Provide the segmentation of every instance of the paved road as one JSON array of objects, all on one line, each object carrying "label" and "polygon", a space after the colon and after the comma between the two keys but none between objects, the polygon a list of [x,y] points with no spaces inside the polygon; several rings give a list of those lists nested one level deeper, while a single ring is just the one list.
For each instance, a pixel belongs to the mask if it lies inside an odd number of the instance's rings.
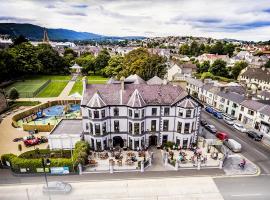
[{"label": "paved road", "polygon": [[[194,200],[221,200],[223,199],[212,178],[206,177],[197,177],[195,178],[174,178],[152,179],[148,178],[136,180],[110,180],[90,182],[80,182],[72,183],[73,191],[68,195],[51,195],[51,200],[85,200],[92,199],[107,200],[111,199],[124,200],[163,200],[177,199]],[[27,193],[30,200],[47,200],[49,197],[42,194],[42,184],[33,184],[29,185],[12,185],[0,187],[1,200],[27,200]]]},{"label": "paved road", "polygon": [[255,141],[248,137],[247,137],[245,133],[242,133],[236,130],[231,126],[226,124],[222,119],[218,119],[214,117],[210,114],[204,111],[202,113],[202,119],[205,119],[209,124],[213,124],[217,129],[219,131],[225,132],[230,136],[228,137],[234,139],[237,141],[242,145],[242,151],[241,153],[248,159],[254,163],[261,169],[261,173],[264,174],[270,174],[270,148],[262,143],[260,142]]},{"label": "paved road", "polygon": [[270,198],[270,193],[269,189],[270,181],[270,176],[268,175],[263,175],[255,177],[224,178],[215,178],[214,181],[222,195],[225,200],[269,200]]}]

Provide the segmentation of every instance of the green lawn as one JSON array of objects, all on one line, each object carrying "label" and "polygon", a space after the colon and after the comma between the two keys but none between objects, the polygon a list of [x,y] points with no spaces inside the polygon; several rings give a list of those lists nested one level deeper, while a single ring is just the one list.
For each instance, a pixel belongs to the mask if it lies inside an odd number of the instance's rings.
[{"label": "green lawn", "polygon": [[19,93],[20,98],[31,97],[32,97],[32,93],[34,92],[42,86],[46,81],[47,80],[28,80],[24,81],[16,82],[15,83],[11,85],[4,89],[8,92],[6,93],[9,93],[10,89],[14,87],[15,88],[16,88]]},{"label": "green lawn", "polygon": [[[91,75],[93,76],[88,77],[88,84],[105,84],[107,81],[109,79],[101,76],[95,75],[97,76]],[[81,78],[78,78],[72,89],[69,94],[69,95],[73,94],[77,92],[77,93],[82,94],[82,83],[81,79],[83,78],[79,77]]]},{"label": "green lawn", "polygon": [[38,94],[37,97],[58,97],[67,84],[69,82],[67,81],[53,81],[49,83],[49,85]]}]

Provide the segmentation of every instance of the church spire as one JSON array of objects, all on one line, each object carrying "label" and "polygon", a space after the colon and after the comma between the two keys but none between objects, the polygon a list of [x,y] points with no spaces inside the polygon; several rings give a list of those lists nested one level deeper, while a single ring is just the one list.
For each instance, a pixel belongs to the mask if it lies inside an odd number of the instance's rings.
[{"label": "church spire", "polygon": [[46,28],[44,28],[43,42],[44,43],[49,44],[49,39],[48,34]]}]

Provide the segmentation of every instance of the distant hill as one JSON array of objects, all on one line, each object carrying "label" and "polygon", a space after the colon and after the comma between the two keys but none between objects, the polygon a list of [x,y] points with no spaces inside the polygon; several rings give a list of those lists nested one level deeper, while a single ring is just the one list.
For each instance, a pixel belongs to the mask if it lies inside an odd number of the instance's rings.
[{"label": "distant hill", "polygon": [[[82,40],[100,40],[109,39],[113,40],[124,39],[143,39],[144,37],[136,37],[131,36],[123,37],[109,37],[92,33],[84,32],[79,32],[71,30],[65,29],[47,29],[48,35],[50,40],[54,41],[58,40],[67,40],[71,41]],[[42,40],[44,31],[44,28],[36,25],[30,24],[7,23],[6,23],[0,23],[0,34],[6,34],[11,36],[12,37],[16,37],[20,35],[23,35],[30,40]]]}]

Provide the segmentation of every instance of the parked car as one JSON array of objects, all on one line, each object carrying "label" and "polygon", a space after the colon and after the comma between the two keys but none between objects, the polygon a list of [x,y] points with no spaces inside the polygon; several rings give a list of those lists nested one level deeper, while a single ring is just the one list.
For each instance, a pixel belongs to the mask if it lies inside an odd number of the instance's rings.
[{"label": "parked car", "polygon": [[225,123],[227,123],[229,125],[234,125],[234,122],[231,118],[225,117],[223,119]]},{"label": "parked car", "polygon": [[248,130],[245,128],[244,127],[242,124],[237,123],[236,122],[233,126],[235,129],[241,132],[245,132]]},{"label": "parked car", "polygon": [[223,118],[222,112],[216,111],[214,109],[212,113],[216,118],[221,119]]},{"label": "parked car", "polygon": [[256,141],[261,141],[263,137],[264,136],[257,133],[254,131],[247,131],[246,133],[248,136]]},{"label": "parked car", "polygon": [[217,133],[217,128],[216,130],[215,126],[211,125],[206,125],[205,128],[212,133],[215,133],[213,134]]},{"label": "parked car", "polygon": [[207,124],[206,120],[201,120],[200,124],[203,126],[207,125]]},{"label": "parked car", "polygon": [[48,141],[48,139],[44,136],[39,137],[41,138],[37,138],[40,140],[40,144],[43,143],[47,143]]},{"label": "parked car", "polygon": [[40,144],[40,139],[39,138],[35,138],[33,139],[25,140],[23,141],[26,147],[29,147]]},{"label": "parked car", "polygon": [[233,139],[229,139],[227,140],[226,140],[223,142],[225,146],[226,146],[234,152],[236,153],[237,152],[241,152],[242,148],[241,144],[236,141]]},{"label": "parked car", "polygon": [[31,135],[23,137],[23,140],[30,140],[35,139],[35,136],[34,135]]},{"label": "parked car", "polygon": [[228,140],[228,135],[226,133],[222,132],[217,132],[216,135],[217,138],[223,141]]},{"label": "parked car", "polygon": [[208,106],[204,109],[209,113],[212,113],[213,112],[213,108]]},{"label": "parked car", "polygon": [[48,182],[48,188],[47,185],[43,186],[43,193],[47,194],[50,193],[59,193],[66,194],[71,192],[72,188],[72,186],[70,184],[58,181],[54,181],[52,182]]}]

